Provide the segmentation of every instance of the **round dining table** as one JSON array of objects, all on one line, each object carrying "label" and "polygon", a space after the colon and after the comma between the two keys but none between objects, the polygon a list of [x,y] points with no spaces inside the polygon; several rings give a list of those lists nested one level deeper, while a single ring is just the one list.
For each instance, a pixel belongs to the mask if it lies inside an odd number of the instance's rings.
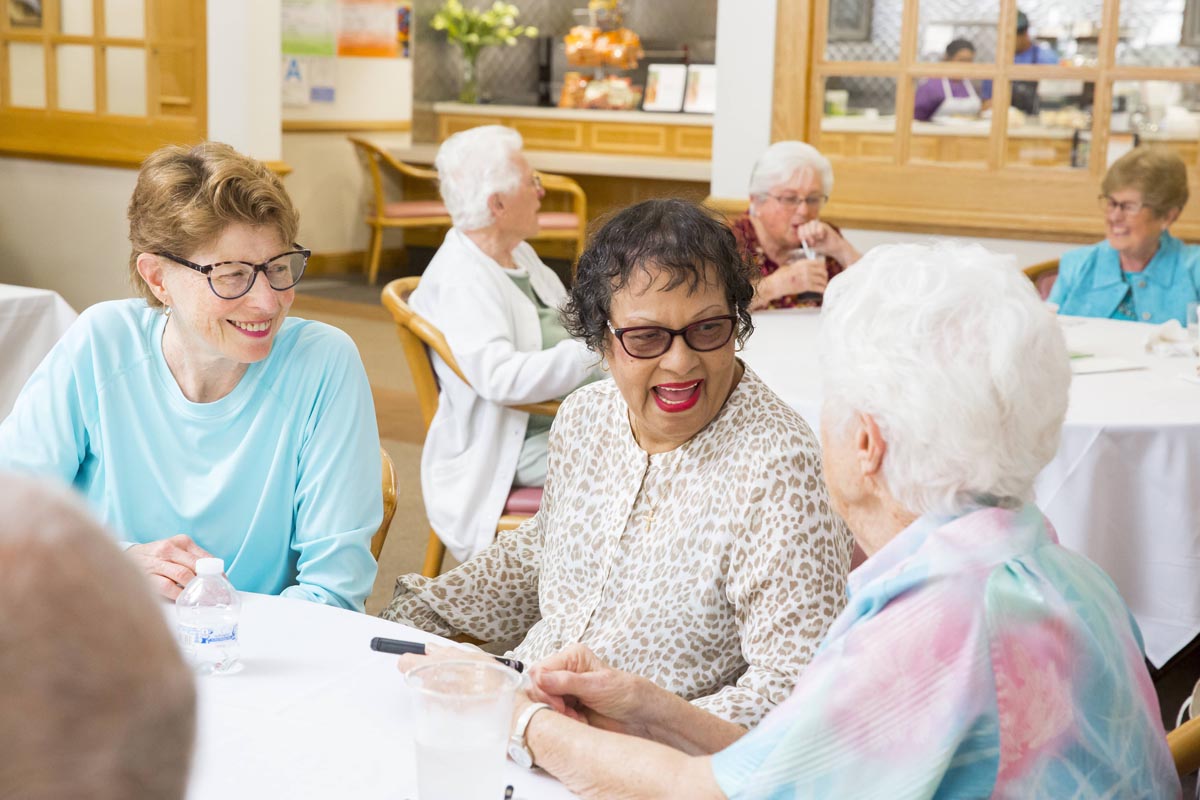
[{"label": "round dining table", "polygon": [[[1087,556],[1110,575],[1141,628],[1148,660],[1159,668],[1200,634],[1200,383],[1196,356],[1179,357],[1147,353],[1146,342],[1156,329],[1154,325],[1109,320],[1058,317],[1072,357],[1073,374],[1068,411],[1056,455],[1040,474],[1035,485],[1036,501],[1056,529],[1061,543]],[[754,316],[755,329],[741,356],[760,378],[817,430],[823,393],[818,365],[819,309],[762,311]]]},{"label": "round dining table", "polygon": [[[372,616],[290,598],[242,593],[243,607],[239,628],[242,669],[234,674],[199,677],[197,742],[187,796],[191,800],[230,800],[240,798],[418,800],[409,690],[396,667],[397,656],[373,652],[368,645],[373,636],[436,643],[440,638]],[[504,769],[515,800],[557,800],[576,797],[557,781],[538,771],[526,771],[508,760]],[[169,622],[174,623],[174,606],[163,605]],[[482,800],[502,800],[503,791]]]}]

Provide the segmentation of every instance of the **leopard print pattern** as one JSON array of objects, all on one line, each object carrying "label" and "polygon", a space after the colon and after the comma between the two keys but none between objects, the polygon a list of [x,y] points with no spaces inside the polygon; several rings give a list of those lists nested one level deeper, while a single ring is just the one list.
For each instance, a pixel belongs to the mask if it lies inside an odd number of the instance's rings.
[{"label": "leopard print pattern", "polygon": [[518,529],[505,533],[473,560],[433,580],[414,575],[399,577],[393,601],[382,616],[443,635],[465,634],[488,641],[520,641],[511,654],[533,662],[571,643],[582,642],[615,667],[642,675],[726,719],[750,727],[787,696],[843,604],[853,542],[843,522],[832,512],[823,481],[818,443],[806,423],[748,369],[718,416],[690,441],[670,452],[649,456],[634,442],[625,403],[611,380],[575,391],[562,406],[551,431],[547,481],[540,513]]}]

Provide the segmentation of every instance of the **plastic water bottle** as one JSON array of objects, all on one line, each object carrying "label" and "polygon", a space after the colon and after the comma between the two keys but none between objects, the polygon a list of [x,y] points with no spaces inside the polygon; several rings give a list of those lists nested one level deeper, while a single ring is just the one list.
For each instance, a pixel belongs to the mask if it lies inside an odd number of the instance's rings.
[{"label": "plastic water bottle", "polygon": [[241,608],[240,596],[224,574],[224,561],[219,558],[198,559],[196,566],[196,577],[190,581],[176,600],[178,632],[181,647],[185,656],[198,674],[230,674],[241,669],[239,658],[238,625]]}]

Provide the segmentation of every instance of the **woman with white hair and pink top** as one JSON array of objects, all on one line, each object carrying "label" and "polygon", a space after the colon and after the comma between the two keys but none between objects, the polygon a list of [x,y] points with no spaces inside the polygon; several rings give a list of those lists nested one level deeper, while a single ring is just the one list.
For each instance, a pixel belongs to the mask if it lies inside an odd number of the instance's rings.
[{"label": "woman with white hair and pink top", "polygon": [[409,300],[413,309],[437,327],[444,335],[470,386],[460,380],[440,358],[432,356],[440,388],[438,409],[425,440],[421,471],[425,507],[431,525],[456,559],[467,560],[490,543],[512,485],[539,487],[545,482],[549,420],[507,406],[560,398],[596,376],[597,358],[564,330],[557,310],[567,296],[562,282],[525,240],[539,233],[538,212],[543,193],[539,180],[523,155],[521,135],[509,128],[493,125],[462,131],[443,142],[436,158],[441,194],[454,223]]},{"label": "woman with white hair and pink top", "polygon": [[752,309],[819,306],[828,281],[861,258],[859,252],[843,237],[837,227],[821,220],[820,213],[833,190],[833,171],[829,160],[811,145],[797,141],[781,141],[771,145],[754,165],[749,186],[750,203],[746,214],[734,222],[732,228],[745,258],[760,276]]}]

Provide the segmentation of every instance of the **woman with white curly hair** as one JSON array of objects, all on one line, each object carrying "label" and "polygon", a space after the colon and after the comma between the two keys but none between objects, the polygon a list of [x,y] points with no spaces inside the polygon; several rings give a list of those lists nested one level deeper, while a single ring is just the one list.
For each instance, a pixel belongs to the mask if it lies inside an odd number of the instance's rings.
[{"label": "woman with white curly hair", "polygon": [[525,240],[539,232],[538,212],[544,191],[522,152],[522,136],[510,128],[492,125],[473,128],[451,136],[441,145],[436,158],[441,194],[454,223],[409,300],[413,309],[441,330],[470,385],[465,384],[438,356],[432,357],[440,388],[438,408],[424,443],[421,472],[425,508],[431,524],[452,554],[461,562],[490,544],[512,485],[540,488],[545,480],[550,418],[512,409],[508,405],[542,402],[562,396],[595,377],[598,360],[564,329],[557,310],[567,297],[562,283]]},{"label": "woman with white curly hair", "polygon": [[1179,797],[1180,789],[1135,624],[1110,580],[1092,563],[1058,545],[1052,528],[1032,501],[1034,478],[1055,452],[1067,406],[1070,373],[1064,340],[1053,315],[1014,264],[979,247],[906,245],[876,248],[830,286],[825,301],[820,348],[826,393],[821,439],[831,502],[871,558],[849,577],[848,603],[788,698],[746,734],[644,680],[612,669],[578,645],[534,666],[535,698],[520,697],[514,715],[533,762],[585,797],[781,798],[786,797],[922,798],[941,797]]}]

